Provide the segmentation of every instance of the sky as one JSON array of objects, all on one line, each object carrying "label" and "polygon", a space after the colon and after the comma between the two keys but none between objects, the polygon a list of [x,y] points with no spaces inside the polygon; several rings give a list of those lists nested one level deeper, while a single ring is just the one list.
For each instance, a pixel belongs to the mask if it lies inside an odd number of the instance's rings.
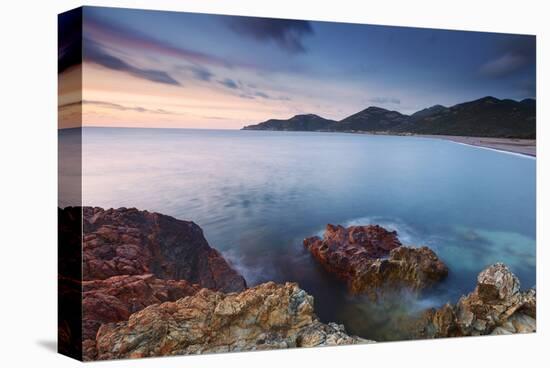
[{"label": "sky", "polygon": [[[337,121],[373,105],[407,114],[438,104],[449,106],[487,96],[516,99],[535,98],[536,49],[534,36],[309,21],[108,8],[85,7],[82,13],[82,42],[70,37],[78,22],[68,18],[60,20],[59,62],[60,108],[68,120],[74,119],[82,100],[82,125],[89,126],[236,129],[273,118],[286,119],[298,114],[313,113]],[[78,60],[82,49],[83,61]],[[83,92],[78,93],[79,82]]]}]

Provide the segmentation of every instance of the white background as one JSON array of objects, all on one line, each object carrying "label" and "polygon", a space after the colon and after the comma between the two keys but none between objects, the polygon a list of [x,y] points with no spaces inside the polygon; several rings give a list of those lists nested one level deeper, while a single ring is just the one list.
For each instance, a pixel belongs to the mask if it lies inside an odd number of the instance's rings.
[{"label": "white background", "polygon": [[[1,118],[0,243],[2,260],[0,264],[0,365],[4,367],[27,366],[71,367],[80,363],[55,353],[56,329],[56,275],[57,133],[56,113],[57,53],[56,14],[84,4],[77,1],[61,0],[45,1],[3,0],[0,6],[0,58]],[[315,349],[300,349],[255,353],[241,353],[94,363],[89,366],[136,367],[220,367],[343,366],[382,366],[462,367],[485,366],[512,367],[548,364],[549,358],[548,276],[550,231],[548,227],[549,189],[548,159],[550,140],[545,127],[548,122],[548,105],[549,27],[545,26],[550,10],[544,8],[545,1],[464,0],[444,1],[405,0],[401,1],[241,0],[212,1],[208,0],[119,0],[86,2],[85,5],[97,5],[295,18],[379,24],[536,34],[538,55],[538,159],[538,208],[537,261],[538,333],[532,335],[470,338],[407,342]]]}]

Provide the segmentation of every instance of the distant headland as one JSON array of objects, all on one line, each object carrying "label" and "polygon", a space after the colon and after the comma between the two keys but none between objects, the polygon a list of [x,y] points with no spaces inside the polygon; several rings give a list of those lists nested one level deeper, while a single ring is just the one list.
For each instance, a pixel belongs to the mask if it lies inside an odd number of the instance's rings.
[{"label": "distant headland", "polygon": [[536,139],[536,99],[526,99],[519,101],[508,99],[500,99],[488,96],[483,98],[447,107],[440,105],[433,106],[408,115],[378,107],[372,106],[338,121],[327,119],[314,114],[297,115],[289,119],[271,119],[257,124],[245,126],[242,130],[304,131],[345,132],[361,132],[383,134],[414,135],[438,135],[499,138]]}]

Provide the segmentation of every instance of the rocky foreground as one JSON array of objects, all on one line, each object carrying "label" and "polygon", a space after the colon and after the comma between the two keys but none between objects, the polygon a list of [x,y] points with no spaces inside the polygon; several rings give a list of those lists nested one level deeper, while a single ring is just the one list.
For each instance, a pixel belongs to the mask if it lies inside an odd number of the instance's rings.
[{"label": "rocky foreground", "polygon": [[[83,207],[83,229],[82,334],[83,360],[199,353],[204,352],[253,350],[295,346],[312,346],[357,343],[368,341],[346,334],[343,326],[318,322],[313,310],[313,298],[293,284],[279,285],[268,283],[248,290],[244,278],[231,267],[217,250],[210,247],[198,225],[156,213],[124,208],[104,210],[100,208]],[[60,283],[69,284],[77,282],[60,276]],[[60,210],[60,217],[65,217],[67,210]],[[81,290],[75,284],[74,290]]]},{"label": "rocky foreground", "polygon": [[[301,347],[364,343],[372,341],[348,335],[342,325],[320,322],[314,312],[313,297],[293,283],[277,284],[270,282],[248,289],[245,280],[225,260],[218,251],[209,246],[199,226],[191,222],[178,220],[161,214],[124,208],[107,210],[85,207],[83,213],[83,282],[60,275],[60,285],[65,285],[75,303],[82,303],[82,347],[84,360],[108,359]],[[323,238],[313,237],[304,240],[304,245],[327,270],[346,282],[351,293],[365,293],[375,299],[383,288],[406,287],[417,291],[429,287],[447,275],[447,268],[430,249],[404,247],[395,234],[376,225],[344,227],[328,225]],[[403,328],[412,331],[412,338],[426,338],[533,332],[536,328],[536,293],[534,289],[522,293],[518,278],[502,264],[496,264],[479,273],[476,289],[456,303],[425,311],[421,316],[404,323]],[[78,218],[79,209],[60,210],[60,217]],[[60,326],[61,337],[68,341],[71,337],[71,328]],[[61,228],[60,237],[70,239],[71,231]],[[79,243],[76,238],[63,246],[78,247]]]},{"label": "rocky foreground", "polygon": [[83,309],[82,326],[83,349],[84,355],[87,360],[95,359],[97,355],[96,346],[96,334],[102,324],[127,320],[134,313],[150,305],[168,301],[172,301],[194,294],[201,289],[198,285],[189,283],[184,280],[167,280],[155,278],[151,273],[142,275],[128,275],[116,276],[103,280],[83,281],[82,286],[82,305]]},{"label": "rocky foreground", "polygon": [[293,283],[282,285],[269,282],[239,293],[226,294],[203,289],[193,296],[180,299],[178,301],[152,305],[130,316],[128,321],[101,325],[97,335],[98,359],[111,359],[239,351],[248,351],[295,347],[304,347],[364,343],[370,342],[357,337],[351,337],[346,334],[343,326],[331,323],[325,324],[318,321],[314,313],[313,298]]},{"label": "rocky foreground", "polygon": [[448,273],[448,269],[432,250],[426,247],[415,248],[402,246],[395,231],[389,231],[377,225],[357,226],[346,227],[328,224],[322,239],[316,236],[304,239],[304,245],[324,268],[346,283],[350,292],[354,294],[364,293],[375,299],[379,293],[388,288],[406,287],[412,290],[420,290],[430,286],[446,277]]},{"label": "rocky foreground", "polygon": [[178,220],[172,217],[150,212],[124,208],[105,210],[101,208],[84,207],[82,211],[83,219],[83,241],[82,324],[83,354],[86,361],[96,359],[96,333],[103,323],[116,322],[126,320],[134,313],[152,304],[177,300],[182,297],[192,295],[202,288],[207,288],[227,292],[246,290],[246,281],[225,260],[219,252],[209,246],[199,226],[192,222]]},{"label": "rocky foreground", "polygon": [[475,290],[462,298],[454,305],[449,303],[438,309],[427,310],[416,325],[415,335],[422,338],[441,337],[473,336],[493,334],[493,335],[536,332],[536,292],[534,288],[521,292],[519,279],[502,263],[497,263],[482,271],[478,276]]}]

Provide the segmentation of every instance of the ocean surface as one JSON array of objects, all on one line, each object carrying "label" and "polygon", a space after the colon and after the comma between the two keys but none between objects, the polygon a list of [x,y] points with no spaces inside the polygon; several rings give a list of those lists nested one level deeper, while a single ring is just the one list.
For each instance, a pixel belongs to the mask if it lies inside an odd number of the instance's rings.
[{"label": "ocean surface", "polygon": [[[485,267],[495,262],[504,262],[518,275],[523,287],[535,286],[535,182],[536,159],[467,146],[437,139],[334,133],[152,129],[83,128],[83,201],[85,205],[105,207],[135,207],[193,221],[201,226],[210,245],[220,250],[243,275],[251,286],[270,280],[278,282],[294,281],[315,297],[316,312],[322,321],[343,323],[349,332],[380,341],[408,338],[403,322],[426,308],[456,301],[460,296],[474,289],[477,274]],[[303,248],[302,241],[305,237],[321,234],[327,223],[347,225],[358,224],[378,224],[397,231],[404,245],[429,245],[451,269],[448,279],[434,289],[418,297],[404,293],[395,293],[375,304],[364,297],[349,297],[344,285],[322,269]],[[68,138],[61,134],[60,145]]]}]

